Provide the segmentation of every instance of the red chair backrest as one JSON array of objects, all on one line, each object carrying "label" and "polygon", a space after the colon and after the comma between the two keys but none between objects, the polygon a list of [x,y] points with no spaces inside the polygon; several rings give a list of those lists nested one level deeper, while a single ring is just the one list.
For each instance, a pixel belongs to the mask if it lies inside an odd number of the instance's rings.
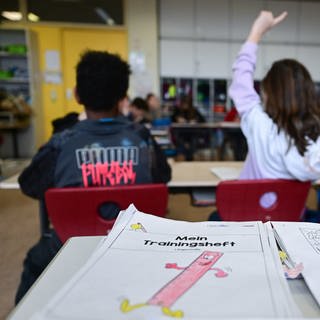
[{"label": "red chair backrest", "polygon": [[99,215],[99,210],[103,204],[110,203],[117,205],[120,210],[125,210],[132,202],[137,209],[143,212],[163,217],[166,213],[168,201],[168,190],[166,184],[139,184],[138,185],[107,187],[92,187],[86,188],[82,187],[66,188],[53,188],[46,191],[45,198],[47,213],[52,224],[62,242],[64,242],[69,238],[75,236],[106,235],[113,225],[116,219],[108,220],[104,219]]},{"label": "red chair backrest", "polygon": [[[278,221],[300,221],[306,202],[311,183],[309,182],[302,182],[294,180],[274,179],[263,179],[261,180],[241,180],[223,181],[218,184],[216,192],[216,203],[218,212],[222,220],[227,221],[247,221],[260,220],[264,222],[269,220]],[[266,208],[261,200],[264,195],[268,197],[267,193],[273,193],[276,197],[275,202],[270,206]]]}]

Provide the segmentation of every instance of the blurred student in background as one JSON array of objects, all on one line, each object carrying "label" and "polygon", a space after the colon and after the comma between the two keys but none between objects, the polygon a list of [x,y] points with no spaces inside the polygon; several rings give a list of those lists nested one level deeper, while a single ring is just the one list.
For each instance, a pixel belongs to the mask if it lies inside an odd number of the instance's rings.
[{"label": "blurred student in background", "polygon": [[149,111],[151,119],[151,121],[158,119],[160,119],[163,115],[160,99],[153,93],[148,93],[146,96],[145,100],[148,106]]},{"label": "blurred student in background", "polygon": [[136,98],[132,100],[129,106],[129,111],[130,111],[129,115],[129,119],[133,121],[134,122],[144,124],[150,124],[151,120],[151,117],[149,111],[147,102],[142,98],[140,97],[136,97]]},{"label": "blurred student in background", "polygon": [[[175,145],[177,154],[176,159],[179,160],[183,160],[192,161],[194,153],[199,145],[204,145],[207,137],[203,137],[195,136],[193,132],[187,131],[182,134],[177,131],[176,133],[172,130],[172,138]],[[201,123],[206,122],[204,118],[200,113],[193,105],[191,96],[182,96],[179,105],[175,106],[171,117],[172,122],[177,123]]]},{"label": "blurred student in background", "polygon": [[205,122],[205,119],[201,114],[194,106],[192,102],[192,97],[190,96],[182,96],[180,100],[180,103],[174,108],[172,116],[172,122],[181,123],[201,123]]}]

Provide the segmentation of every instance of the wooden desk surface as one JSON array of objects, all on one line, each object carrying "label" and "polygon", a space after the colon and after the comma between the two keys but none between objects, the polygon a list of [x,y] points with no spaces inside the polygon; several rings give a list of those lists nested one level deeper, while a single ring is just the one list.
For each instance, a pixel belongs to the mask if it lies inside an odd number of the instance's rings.
[{"label": "wooden desk surface", "polygon": [[9,314],[8,320],[30,319],[32,315],[47,303],[49,302],[52,297],[64,284],[67,280],[71,278],[86,261],[103,238],[103,237],[92,236],[90,237],[80,237],[70,238],[41,275],[35,283],[19,303],[17,307]]},{"label": "wooden desk surface", "polygon": [[239,161],[185,161],[181,162],[169,161],[172,169],[172,178],[168,185],[170,187],[213,187],[217,185],[221,180],[217,175],[213,174],[210,170],[212,168],[228,168],[236,169],[240,171],[243,166],[243,162]]},{"label": "wooden desk surface", "polygon": [[[168,185],[170,187],[213,187],[217,185],[221,180],[221,179],[210,171],[211,168],[232,168],[236,169],[240,171],[243,165],[243,162],[235,161],[190,161],[176,162],[170,159],[169,163],[172,169],[172,178]],[[20,171],[15,174],[11,176],[4,180],[0,181],[0,188],[7,189],[18,189],[19,187],[17,180],[20,173]]]}]

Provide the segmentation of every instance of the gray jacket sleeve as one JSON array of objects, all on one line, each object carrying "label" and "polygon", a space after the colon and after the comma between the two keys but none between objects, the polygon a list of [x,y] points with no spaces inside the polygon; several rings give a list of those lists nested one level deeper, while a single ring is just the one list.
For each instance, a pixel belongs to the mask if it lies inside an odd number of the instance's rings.
[{"label": "gray jacket sleeve", "polygon": [[19,177],[18,180],[20,187],[23,193],[33,198],[42,199],[44,196],[45,191],[49,188],[54,186],[54,174],[58,155],[58,151],[55,147],[53,142],[51,139],[48,143],[41,147],[37,153],[33,158],[31,164],[26,168],[24,170]]}]

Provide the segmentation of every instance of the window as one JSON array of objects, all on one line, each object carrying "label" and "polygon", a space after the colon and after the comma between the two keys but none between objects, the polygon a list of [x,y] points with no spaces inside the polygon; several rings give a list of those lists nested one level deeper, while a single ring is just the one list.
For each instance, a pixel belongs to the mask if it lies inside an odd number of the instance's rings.
[{"label": "window", "polygon": [[[26,3],[27,16],[26,20],[30,22],[54,22],[77,23],[99,24],[111,26],[124,24],[123,1],[119,0],[27,0]],[[24,8],[19,7],[19,0],[0,0],[1,17],[1,21],[20,21],[22,18]]]},{"label": "window", "polygon": [[27,3],[28,12],[34,14],[39,17],[40,21],[83,23],[111,25],[124,25],[123,12],[123,1],[119,0],[44,0],[28,0]]}]

